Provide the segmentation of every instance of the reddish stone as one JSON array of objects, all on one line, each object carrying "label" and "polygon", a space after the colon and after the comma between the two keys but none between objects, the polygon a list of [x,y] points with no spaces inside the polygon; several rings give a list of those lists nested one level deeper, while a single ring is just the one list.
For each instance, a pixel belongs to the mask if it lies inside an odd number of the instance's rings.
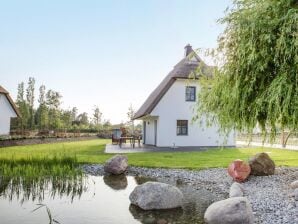
[{"label": "reddish stone", "polygon": [[238,160],[240,159],[234,161],[229,165],[228,170],[229,175],[236,181],[238,182],[242,182],[247,179],[248,176],[250,175],[251,169],[248,163],[247,163],[242,160]]}]

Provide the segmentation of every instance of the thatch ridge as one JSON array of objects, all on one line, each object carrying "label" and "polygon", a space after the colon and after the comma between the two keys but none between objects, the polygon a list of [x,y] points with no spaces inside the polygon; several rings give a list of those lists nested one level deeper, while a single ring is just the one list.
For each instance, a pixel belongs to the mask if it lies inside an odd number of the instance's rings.
[{"label": "thatch ridge", "polygon": [[191,47],[191,53],[189,53],[179,62],[175,65],[173,69],[163,80],[157,87],[149,96],[140,108],[135,114],[134,119],[140,118],[150,114],[161,99],[173,84],[176,79],[198,79],[201,74],[197,74],[197,69],[200,68],[201,72],[204,75],[208,76],[212,76],[213,67],[208,65],[204,63],[200,57],[194,52]]}]

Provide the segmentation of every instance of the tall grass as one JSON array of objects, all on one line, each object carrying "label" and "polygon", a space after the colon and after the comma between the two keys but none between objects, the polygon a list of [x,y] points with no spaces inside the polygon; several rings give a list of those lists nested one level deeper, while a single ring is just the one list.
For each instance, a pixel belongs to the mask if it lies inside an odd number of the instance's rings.
[{"label": "tall grass", "polygon": [[80,174],[82,173],[78,166],[77,158],[75,156],[71,157],[64,155],[59,156],[55,156],[51,158],[47,157],[31,157],[16,159],[13,157],[10,159],[4,158],[0,159],[0,175],[6,177],[21,177],[32,178],[49,176],[56,177],[54,176],[63,177],[68,177]]},{"label": "tall grass", "polygon": [[17,160],[13,158],[9,159],[0,159],[0,196],[2,196],[11,199],[15,197],[21,200],[21,202],[30,199],[34,201],[36,200],[40,201],[44,200],[45,192],[49,192],[51,197],[60,196],[70,196],[73,200],[75,196],[80,196],[85,188],[84,180],[84,176],[81,170],[79,169],[76,157],[69,157],[64,155],[62,156],[49,158],[45,157],[38,157],[22,159]]}]

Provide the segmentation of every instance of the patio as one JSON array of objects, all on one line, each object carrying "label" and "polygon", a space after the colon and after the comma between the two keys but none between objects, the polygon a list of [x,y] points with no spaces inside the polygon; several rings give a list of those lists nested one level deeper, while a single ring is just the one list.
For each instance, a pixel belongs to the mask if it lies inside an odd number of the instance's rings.
[{"label": "patio", "polygon": [[120,149],[119,145],[107,144],[105,149],[105,153],[110,153],[114,154],[121,153],[128,153],[147,152],[181,152],[200,151],[205,151],[211,148],[218,148],[216,147],[178,147],[174,148],[168,147],[158,147],[149,145],[145,145],[141,144],[140,145],[136,144],[134,148],[133,148],[131,144],[127,143],[123,143]]}]

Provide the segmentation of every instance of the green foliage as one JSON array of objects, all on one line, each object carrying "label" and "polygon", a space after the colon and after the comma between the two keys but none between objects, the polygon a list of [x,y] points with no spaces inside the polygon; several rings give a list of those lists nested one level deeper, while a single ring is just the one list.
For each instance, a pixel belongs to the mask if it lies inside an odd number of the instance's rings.
[{"label": "green foliage", "polygon": [[235,128],[241,131],[251,132],[258,124],[265,134],[270,128],[271,137],[275,137],[277,128],[293,130],[298,130],[298,6],[297,1],[291,0],[234,0],[234,6],[220,22],[226,25],[225,31],[219,39],[219,47],[215,52],[219,65],[212,82],[202,82],[202,91],[199,96],[198,115],[208,114],[209,121],[217,121],[223,131]]},{"label": "green foliage", "polygon": [[28,84],[26,91],[26,95],[27,103],[29,111],[28,127],[31,129],[35,128],[34,127],[35,122],[34,121],[34,103],[35,95],[34,97],[35,85],[35,79],[33,77],[29,77]]},{"label": "green foliage", "polygon": [[128,109],[127,116],[128,120],[127,124],[129,129],[129,132],[134,135],[135,134],[134,119],[133,119],[135,115],[136,112],[135,111],[132,105],[131,103]]},{"label": "green foliage", "polygon": [[48,108],[46,104],[45,95],[46,94],[45,91],[46,89],[44,85],[41,85],[39,89],[39,98],[38,103],[39,101],[39,106],[37,110],[35,115],[36,119],[36,123],[39,129],[42,130],[46,129],[46,127],[48,127],[49,120],[48,113]]},{"label": "green foliage", "polygon": [[35,79],[30,76],[26,90],[26,98],[25,95],[25,89],[24,82],[21,82],[18,86],[18,92],[16,104],[22,117],[13,119],[11,127],[12,130],[16,130],[16,133],[25,134],[27,130],[34,130],[38,129],[43,134],[49,131],[54,131],[63,132],[67,131],[86,132],[105,132],[107,136],[111,127],[103,126],[102,121],[102,114],[97,105],[94,110],[93,118],[90,122],[87,112],[84,112],[78,115],[78,109],[74,107],[70,110],[65,110],[61,109],[61,103],[62,95],[58,92],[50,89],[46,91],[45,85],[41,85],[39,89],[38,106],[35,110],[34,105]]},{"label": "green foliage", "polygon": [[88,126],[89,124],[89,120],[88,115],[85,111],[84,113],[79,114],[77,119],[80,125],[84,126]]},{"label": "green foliage", "polygon": [[71,128],[72,124],[72,115],[70,110],[62,110],[61,115],[61,119],[60,117],[62,124],[62,128],[69,130]]},{"label": "green foliage", "polygon": [[93,111],[93,123],[98,130],[99,130],[100,126],[100,125],[102,122],[102,111],[101,113],[98,106],[95,106],[94,110]]},{"label": "green foliage", "polygon": [[60,120],[61,110],[60,112],[61,99],[62,97],[60,93],[52,90],[48,90],[46,94],[46,104],[48,108],[49,126],[50,129],[57,129],[61,128],[61,118]]},{"label": "green foliage", "polygon": [[16,126],[20,129],[22,130],[27,128],[28,126],[28,121],[30,116],[29,113],[29,108],[27,103],[25,99],[24,98],[24,82],[20,82],[22,83],[18,84],[18,91],[16,104],[18,108],[21,115],[22,115],[20,119],[19,117],[16,122],[17,123]]}]

